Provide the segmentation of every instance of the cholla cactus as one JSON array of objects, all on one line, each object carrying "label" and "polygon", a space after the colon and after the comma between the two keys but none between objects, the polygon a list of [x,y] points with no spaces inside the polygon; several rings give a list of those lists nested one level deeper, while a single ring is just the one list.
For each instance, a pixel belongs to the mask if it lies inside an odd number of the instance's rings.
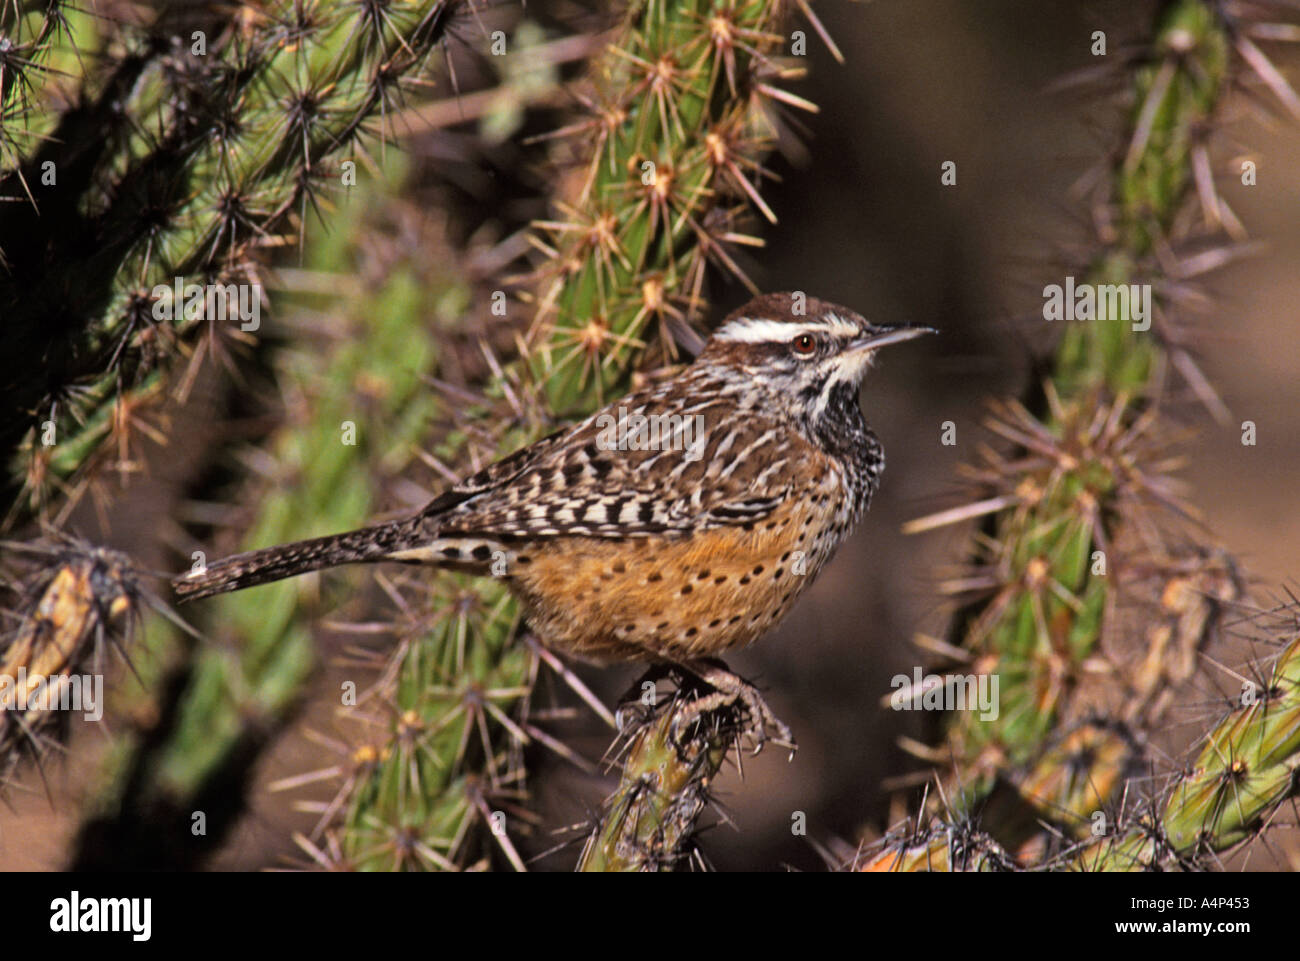
[{"label": "cholla cactus", "polygon": [[1261,832],[1278,806],[1296,791],[1295,775],[1300,766],[1300,640],[1297,636],[1279,653],[1263,683],[1246,682],[1235,708],[1206,735],[1203,747],[1189,768],[1177,776],[1162,797],[1133,811],[1118,810],[1113,829],[1063,858],[1063,863],[1085,870],[1146,870],[1201,866]]},{"label": "cholla cactus", "polygon": [[532,371],[547,385],[548,398],[559,411],[590,406],[627,375],[656,323],[664,356],[672,358],[677,337],[691,337],[684,321],[700,307],[706,266],[714,262],[748,282],[727,252],[731,247],[762,242],[737,230],[738,218],[751,204],[774,222],[775,215],[761,197],[765,158],[774,144],[782,106],[811,110],[814,105],[776,86],[801,72],[776,60],[783,48],[788,4],[769,0],[695,1],[683,4],[643,0],[633,4],[619,41],[593,66],[590,88],[581,96],[589,115],[566,131],[583,166],[572,196],[558,205],[564,218],[540,224],[549,239],[539,241],[550,258],[535,280],[537,306],[529,338]]},{"label": "cholla cactus", "polygon": [[[1156,792],[1125,791],[1125,761],[1133,756],[1134,745],[1125,743],[1120,728],[1094,724],[1076,730],[1043,757],[1029,779],[989,798],[989,808],[976,821],[950,810],[925,818],[925,827],[896,831],[843,860],[842,867],[872,871],[1015,871],[1029,869],[1115,871],[1203,869],[1235,847],[1248,843],[1266,829],[1278,806],[1294,794],[1296,770],[1300,768],[1300,639],[1293,607],[1256,617],[1258,644],[1284,642],[1279,652],[1261,666],[1269,673],[1244,683],[1232,709],[1208,733],[1188,766],[1165,779]],[[1039,838],[1033,846],[1024,843],[1039,816],[1064,826],[1077,839],[1049,851]],[[997,826],[993,835],[980,830],[988,822]],[[1055,790],[1069,781],[1069,792]]]},{"label": "cholla cactus", "polygon": [[[246,309],[259,295],[254,252],[302,236],[310,211],[328,205],[330,185],[344,183],[373,129],[469,4],[460,0],[423,0],[399,5],[282,0],[217,10],[204,6],[135,7],[120,20],[54,0],[44,3],[6,3],[0,10],[0,191],[7,213],[0,225],[0,305],[18,364],[6,379],[14,412],[0,431],[0,452],[8,466],[7,488],[23,493],[6,520],[11,525],[49,508],[58,489],[78,494],[100,466],[133,457],[140,408],[155,406],[163,376],[212,329],[202,351],[254,330]],[[177,287],[215,285],[198,306],[188,292],[180,305],[169,294]]]},{"label": "cholla cactus", "polygon": [[623,727],[609,754],[621,766],[620,786],[606,802],[601,821],[588,839],[579,862],[579,870],[592,872],[669,870],[704,861],[692,838],[698,820],[710,803],[710,788],[733,744],[738,752],[746,725],[740,709],[733,705],[694,716],[693,706],[701,693],[689,678],[677,678],[677,685],[667,697],[658,697],[649,681],[642,682],[646,694],[656,694],[624,707]]},{"label": "cholla cactus", "polygon": [[146,607],[165,612],[165,608],[143,583],[143,577],[125,555],[64,536],[37,544],[0,544],[9,555],[4,573],[5,623],[0,626],[0,786],[25,755],[40,762],[49,746],[56,743],[73,711],[98,718],[104,713],[104,678],[110,647],[126,659],[137,622]]},{"label": "cholla cactus", "polygon": [[[292,272],[305,289],[276,291],[287,309],[282,322],[299,333],[293,344],[275,351],[274,360],[286,421],[267,442],[268,454],[241,451],[241,461],[265,465],[265,473],[248,480],[230,513],[232,521],[247,522],[246,544],[308,537],[321,522],[338,528],[357,527],[373,514],[372,497],[406,467],[440,405],[424,381],[438,359],[437,329],[426,322],[430,313],[458,311],[469,295],[463,280],[438,261],[432,244],[412,254],[394,240],[382,268],[360,264],[361,251],[337,239],[313,247],[308,272]],[[313,630],[321,609],[298,582],[274,586],[251,599],[233,595],[188,612],[209,640],[202,648],[172,655],[171,671],[185,677],[185,692],[171,710],[167,728],[123,742],[85,830],[98,843],[84,847],[114,863],[110,840],[135,836],[127,822],[150,823],[172,865],[196,863],[223,835],[223,823],[211,823],[207,836],[193,837],[183,823],[197,810],[217,809],[224,773],[244,755],[266,743],[296,708],[314,659]],[[365,205],[358,198],[343,207],[342,239],[367,230],[373,248],[384,229],[405,229],[384,219],[401,219],[401,204]],[[310,292],[323,289],[344,295],[325,317],[310,310]],[[152,645],[163,659],[166,643],[157,630]],[[203,545],[193,556],[193,563],[204,563],[211,549]],[[402,183],[400,167],[389,165],[390,183]],[[127,771],[152,772],[128,778]]]},{"label": "cholla cactus", "polygon": [[[987,426],[1012,447],[1010,454],[985,450],[983,463],[968,472],[979,488],[971,504],[913,524],[913,530],[983,515],[986,526],[975,542],[976,565],[952,585],[968,601],[954,629],[975,673],[999,676],[1001,704],[996,720],[963,711],[952,717],[945,748],[934,752],[955,763],[955,776],[944,791],[958,820],[979,809],[978,825],[1022,864],[1146,867],[1192,862],[1245,837],[1289,791],[1295,752],[1284,665],[1271,686],[1283,688],[1267,709],[1242,706],[1214,732],[1192,772],[1178,779],[1170,794],[1139,804],[1133,778],[1145,763],[1145,740],[1158,728],[1175,688],[1192,678],[1203,646],[1214,638],[1223,610],[1243,603],[1241,579],[1232,561],[1181,520],[1189,514],[1170,477],[1173,431],[1160,404],[1163,369],[1181,369],[1216,414],[1223,410],[1176,333],[1177,304],[1160,293],[1174,282],[1161,276],[1197,209],[1210,230],[1241,229],[1208,177],[1207,135],[1236,70],[1253,69],[1293,109],[1297,99],[1222,6],[1195,0],[1165,4],[1148,53],[1132,71],[1133,100],[1124,148],[1114,157],[1096,208],[1103,228],[1078,286],[1099,299],[1084,323],[1067,323],[1036,404],[998,403]],[[1105,301],[1109,284],[1156,295]],[[1138,628],[1132,612],[1157,614]]]}]

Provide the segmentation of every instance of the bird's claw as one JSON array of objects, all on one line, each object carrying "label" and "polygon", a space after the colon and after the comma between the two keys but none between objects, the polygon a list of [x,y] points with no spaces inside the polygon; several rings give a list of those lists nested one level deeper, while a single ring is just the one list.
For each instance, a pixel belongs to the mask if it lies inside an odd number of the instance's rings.
[{"label": "bird's claw", "polygon": [[744,725],[738,733],[740,740],[749,740],[753,743],[752,755],[757,756],[768,741],[789,748],[791,760],[797,747],[792,730],[769,707],[755,686],[727,669],[710,666],[701,671],[692,666],[692,672],[714,689],[713,693],[698,696],[680,709],[670,725],[670,732],[674,740],[680,740],[682,732],[705,714],[726,707],[739,706],[744,716]]}]

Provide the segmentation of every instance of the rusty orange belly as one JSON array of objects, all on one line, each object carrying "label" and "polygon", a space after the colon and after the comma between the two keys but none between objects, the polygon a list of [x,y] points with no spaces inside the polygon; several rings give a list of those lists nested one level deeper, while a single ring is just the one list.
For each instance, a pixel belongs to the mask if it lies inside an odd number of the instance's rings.
[{"label": "rusty orange belly", "polygon": [[782,619],[818,572],[835,547],[821,536],[827,528],[827,502],[812,499],[795,501],[754,525],[716,528],[670,538],[651,537],[614,540],[572,536],[520,551],[510,575],[512,586],[525,605],[531,625],[543,640],[560,650],[594,660],[678,660],[717,655],[755,640]]}]

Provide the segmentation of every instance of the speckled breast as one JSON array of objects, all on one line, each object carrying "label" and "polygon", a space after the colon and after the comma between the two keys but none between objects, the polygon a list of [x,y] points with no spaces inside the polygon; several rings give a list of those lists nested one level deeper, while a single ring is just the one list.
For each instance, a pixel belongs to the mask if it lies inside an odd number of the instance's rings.
[{"label": "speckled breast", "polygon": [[560,650],[597,661],[663,659],[680,660],[717,655],[755,640],[781,620],[823,567],[850,529],[856,512],[845,502],[838,478],[829,474],[805,490],[804,496],[790,498],[762,520],[672,536],[619,539],[567,537],[518,553],[510,582],[527,609],[531,626],[544,641]]}]

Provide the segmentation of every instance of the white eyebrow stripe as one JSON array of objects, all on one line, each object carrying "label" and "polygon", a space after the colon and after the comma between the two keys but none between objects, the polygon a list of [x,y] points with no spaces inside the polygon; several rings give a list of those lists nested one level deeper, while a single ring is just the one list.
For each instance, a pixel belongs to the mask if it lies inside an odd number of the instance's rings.
[{"label": "white eyebrow stripe", "polygon": [[825,329],[821,324],[797,324],[789,322],[740,318],[727,324],[714,333],[713,337],[719,340],[742,343],[761,343],[773,341],[786,340],[805,333],[818,333]]},{"label": "white eyebrow stripe", "polygon": [[791,339],[804,333],[813,334],[830,332],[837,336],[855,336],[858,331],[856,326],[834,314],[828,314],[803,324],[787,321],[741,317],[728,323],[715,332],[713,337],[719,340],[742,343],[759,343]]}]

